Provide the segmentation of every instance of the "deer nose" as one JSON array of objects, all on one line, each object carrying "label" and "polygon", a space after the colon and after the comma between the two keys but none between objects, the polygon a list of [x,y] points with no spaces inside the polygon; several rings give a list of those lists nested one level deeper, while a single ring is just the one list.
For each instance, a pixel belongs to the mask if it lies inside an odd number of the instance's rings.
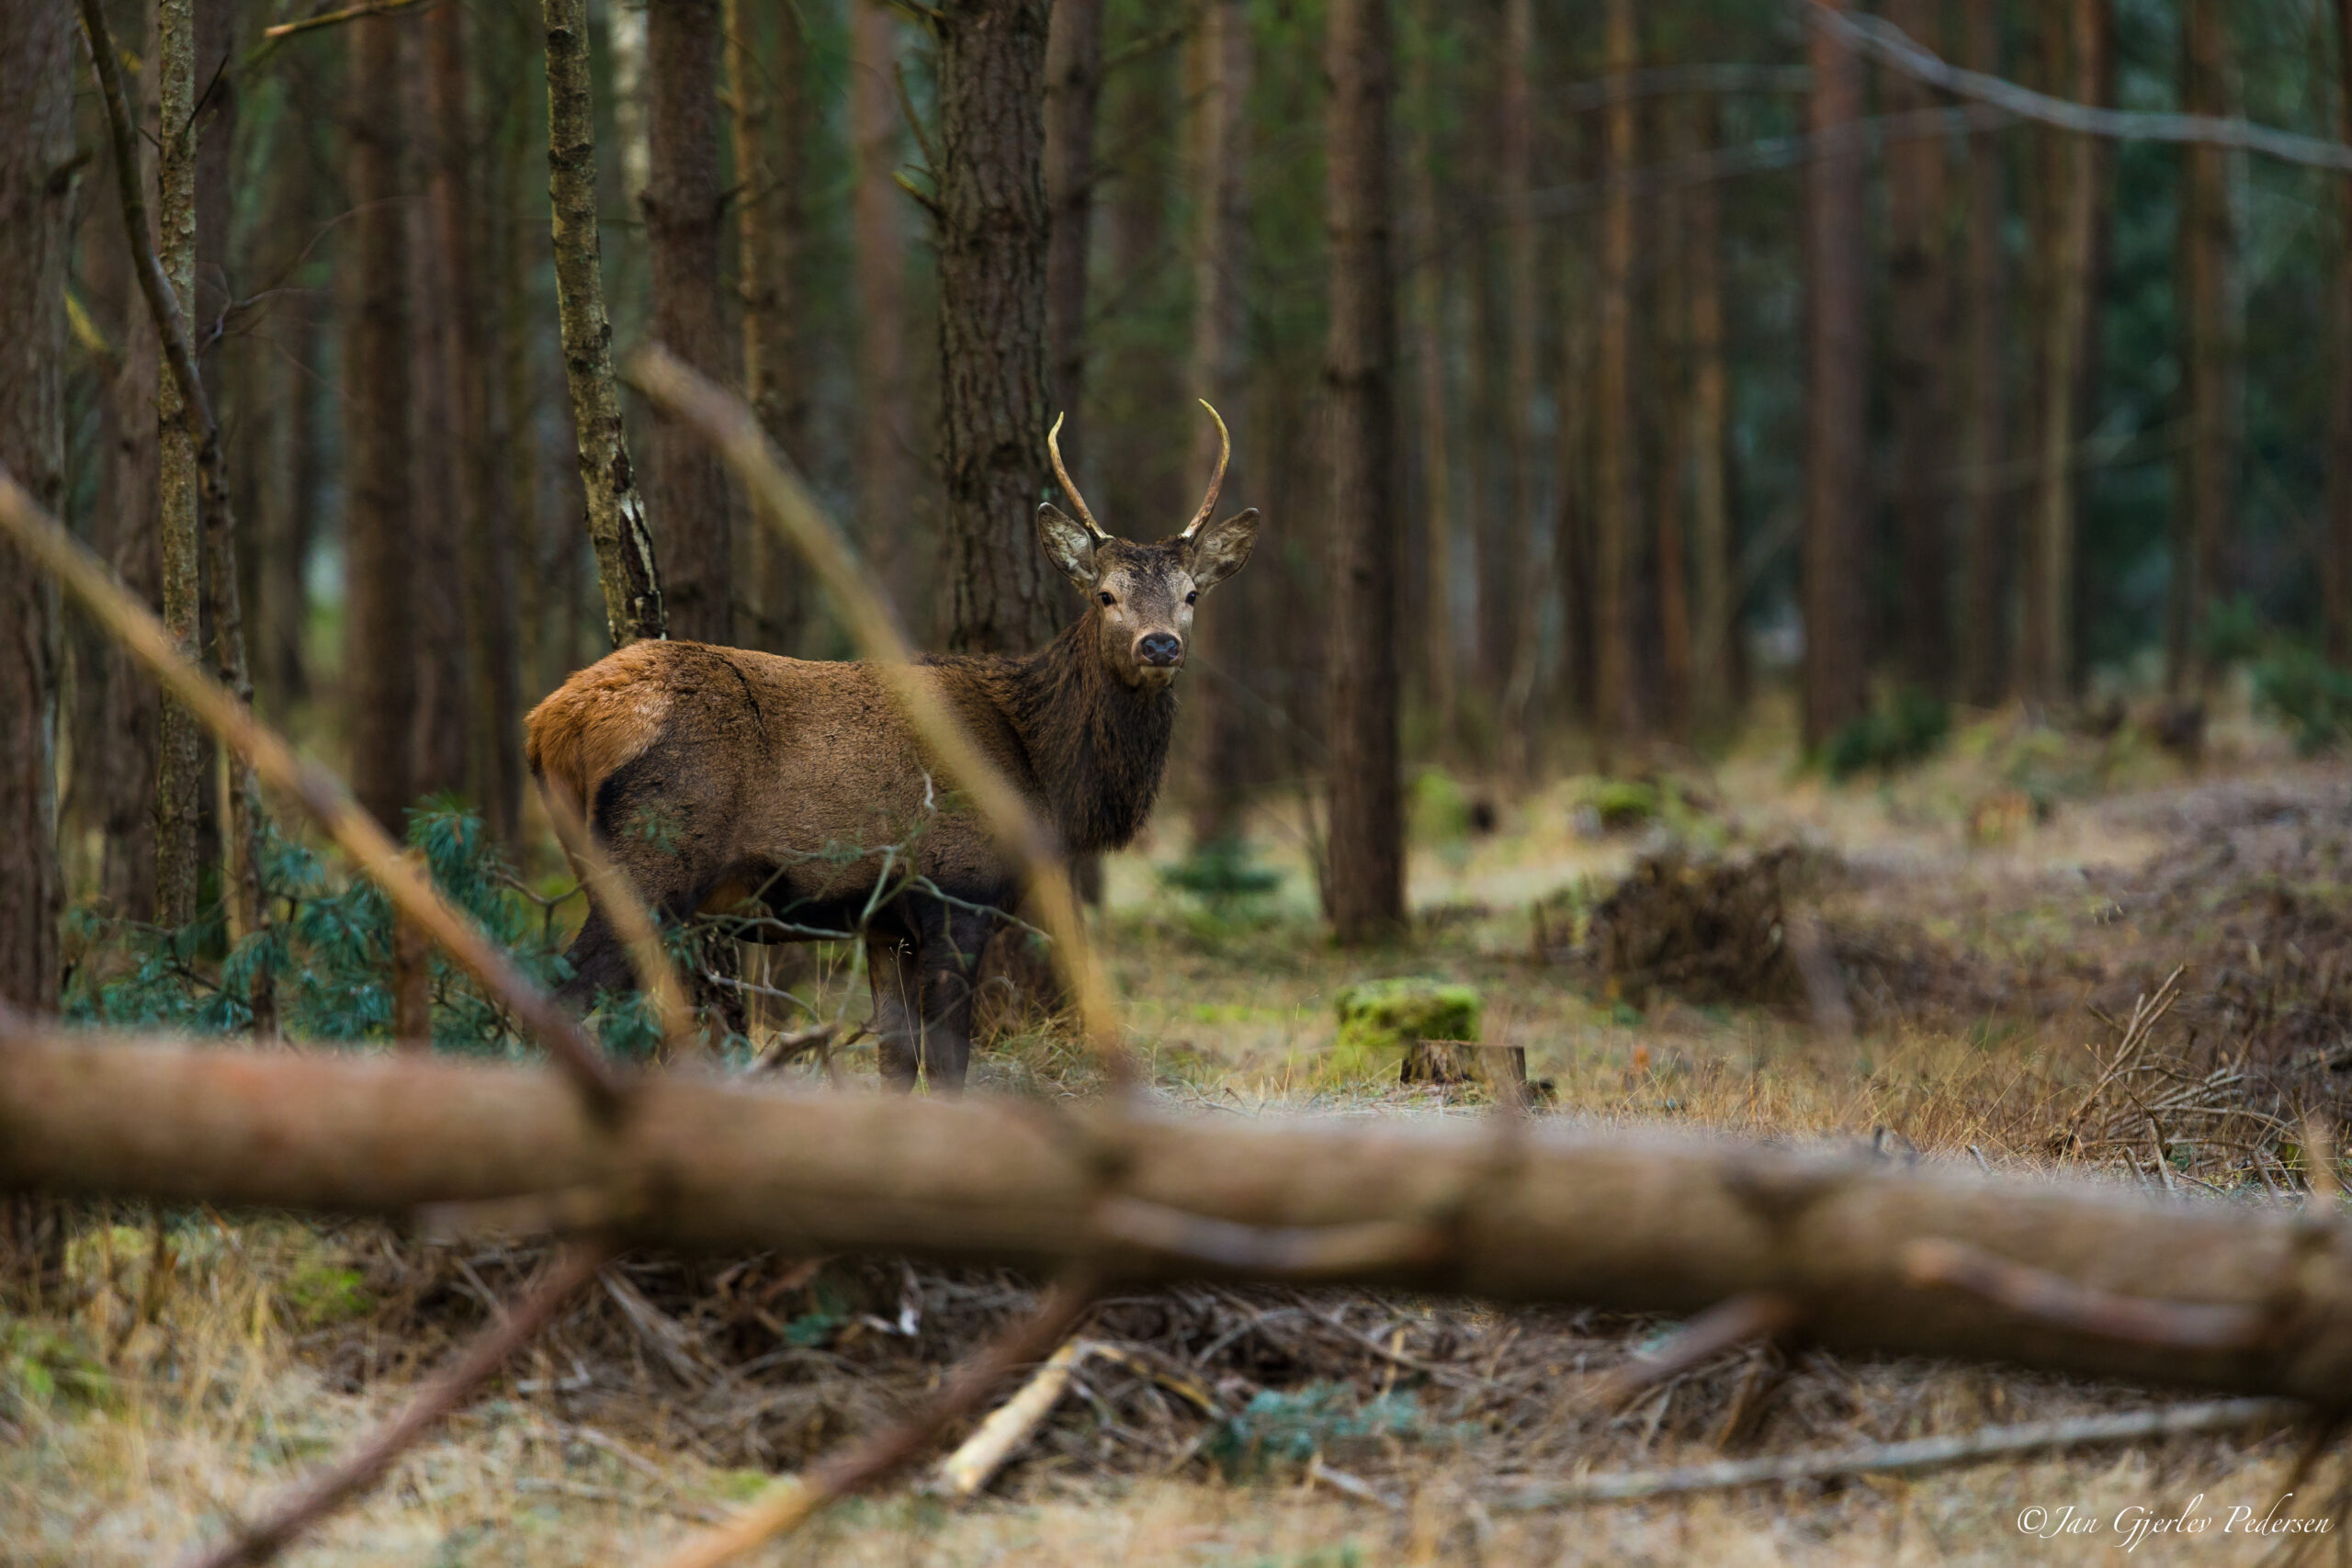
[{"label": "deer nose", "polygon": [[1144,636],[1137,644],[1138,656],[1147,666],[1170,667],[1177,664],[1182,660],[1183,649],[1181,638],[1174,634],[1157,632]]}]

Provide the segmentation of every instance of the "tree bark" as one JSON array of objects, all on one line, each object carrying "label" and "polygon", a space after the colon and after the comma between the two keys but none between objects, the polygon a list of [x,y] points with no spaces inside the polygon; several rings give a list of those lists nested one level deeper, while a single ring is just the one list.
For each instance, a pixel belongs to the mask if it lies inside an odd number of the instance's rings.
[{"label": "tree bark", "polygon": [[[1892,140],[1885,149],[1885,169],[1892,289],[1887,394],[1894,425],[1893,529],[1901,558],[1901,649],[1905,676],[1923,691],[1942,697],[1952,684],[1950,525],[1951,302],[1945,141],[1939,135]],[[1929,50],[1943,51],[1938,0],[1890,0],[1886,18]],[[1911,75],[1889,70],[1881,77],[1889,112],[1918,114],[1937,108],[1939,97]]]},{"label": "tree bark", "polygon": [[[2081,411],[2081,383],[2093,319],[2090,310],[2098,165],[2094,139],[2052,130],[2046,133],[2044,216],[2051,229],[2040,245],[2048,269],[2040,362],[2041,382],[2031,542],[2027,565],[2019,684],[2029,699],[2040,706],[2063,702],[2073,691],[2076,479],[2073,463]],[[2071,0],[2043,14],[2045,52],[2052,79],[2078,102],[2097,102],[2104,80],[2099,59],[2104,34],[2098,0]]]},{"label": "tree bark", "polygon": [[941,426],[948,645],[960,652],[1023,652],[1046,643],[1056,631],[1058,588],[1033,536],[1035,508],[1046,491],[1046,257],[1048,224],[1042,175],[1046,0],[952,0],[938,8],[938,194],[934,225],[940,292]]},{"label": "tree bark", "polygon": [[1454,554],[1461,518],[1454,499],[1448,419],[1446,304],[1449,247],[1442,242],[1437,181],[1435,131],[1440,105],[1433,71],[1443,12],[1437,0],[1416,0],[1418,46],[1409,56],[1411,115],[1408,185],[1414,245],[1412,317],[1422,495],[1426,623],[1422,635],[1425,696],[1439,749],[1449,752],[1460,743],[1457,644],[1454,623]]},{"label": "tree bark", "polygon": [[509,844],[518,841],[523,790],[514,604],[516,581],[512,518],[497,499],[502,474],[492,443],[491,356],[494,345],[482,288],[487,258],[472,168],[484,150],[475,130],[466,10],[455,5],[436,7],[424,22],[428,103],[434,127],[428,208],[439,276],[449,284],[442,324],[444,401],[458,422],[451,453],[458,491],[452,514],[458,530],[466,647],[469,767],[465,783],[492,830]]},{"label": "tree bark", "polygon": [[911,511],[914,496],[914,423],[910,400],[904,194],[895,183],[901,154],[902,126],[894,84],[899,51],[899,26],[882,0],[852,0],[849,110],[855,162],[853,215],[856,265],[858,394],[860,413],[856,436],[857,493],[864,526],[892,547],[884,574],[902,615],[913,626],[932,572],[919,570]]},{"label": "tree bark", "polygon": [[[649,8],[650,179],[640,198],[651,257],[652,336],[692,367],[714,379],[731,380],[720,298],[719,268],[723,227],[715,98],[720,46],[718,0],[665,0]],[[718,455],[673,420],[654,414],[647,503],[661,535],[670,633],[680,637],[726,645],[732,640],[732,536],[729,487]]]},{"label": "tree bark", "polygon": [[596,558],[608,632],[614,646],[667,636],[661,572],[623,430],[610,354],[611,329],[603,296],[586,0],[544,0],[549,111],[550,195],[560,331],[591,539]]},{"label": "tree bark", "polygon": [[[66,291],[74,202],[74,77],[71,12],[60,4],[0,6],[0,99],[12,107],[0,134],[0,319],[9,325],[0,335],[0,467],[47,509],[60,506],[65,489]],[[57,849],[56,764],[61,635],[54,587],[12,547],[0,545],[0,1001],[35,1014],[55,1010],[60,979],[59,920],[64,898]]]},{"label": "tree bark", "polygon": [[1084,398],[1087,349],[1086,320],[1095,171],[1095,141],[1102,68],[1102,0],[1053,0],[1046,52],[1044,132],[1045,182],[1049,230],[1046,262],[1047,359],[1051,405],[1066,420],[1059,438],[1066,463],[1077,473],[1082,462],[1088,424]]},{"label": "tree bark", "polygon": [[[1739,566],[1728,476],[1729,403],[1721,261],[1720,197],[1715,183],[1702,180],[1686,193],[1686,318],[1690,367],[1691,549],[1693,558],[1692,661],[1693,721],[1705,732],[1722,734],[1738,716],[1735,664],[1740,630]],[[1715,146],[1720,132],[1715,99],[1702,96],[1685,120],[1689,155],[1698,155]]]},{"label": "tree bark", "polygon": [[355,791],[362,805],[397,838],[402,830],[402,813],[413,798],[413,731],[418,694],[413,659],[412,502],[409,428],[411,354],[407,290],[408,243],[400,174],[404,132],[400,89],[400,19],[367,16],[348,24],[346,197],[354,211],[347,273],[354,288],[343,353],[346,613],[345,665]]},{"label": "tree bark", "polygon": [[[1965,238],[1964,405],[1960,422],[1959,459],[1962,473],[1961,531],[1964,553],[1961,687],[1969,701],[1987,706],[1998,702],[2004,686],[2008,640],[2007,511],[1998,475],[2005,453],[2004,350],[2006,298],[2002,220],[2004,208],[2002,151],[1995,130],[1976,130],[1969,139]],[[2000,0],[1965,0],[1964,49],[1968,67],[1992,76],[2001,73]]]},{"label": "tree bark", "polygon": [[[158,124],[157,248],[160,261],[187,319],[195,319],[197,129],[195,111],[195,0],[158,0],[156,31]],[[200,635],[201,550],[194,446],[184,429],[180,397],[170,368],[159,362],[158,386],[161,593],[164,619],[185,651],[195,657]],[[164,704],[156,794],[158,918],[165,926],[184,926],[196,917],[198,893],[201,797],[207,773],[207,748],[194,717],[168,699]]]},{"label": "tree bark", "polygon": [[1101,1114],[1080,1135],[1004,1102],[788,1093],[682,1076],[652,1076],[635,1088],[621,1138],[558,1075],[527,1066],[460,1064],[420,1055],[300,1054],[105,1041],[13,1030],[0,1051],[0,1188],[409,1218],[429,1204],[492,1224],[557,1226],[609,1192],[616,1244],[687,1252],[887,1253],[1052,1275],[1081,1263],[1127,1280],[1200,1278],[1340,1284],[1679,1314],[1767,1292],[1792,1301],[1804,1339],[1828,1350],[1994,1361],[2082,1377],[2286,1395],[2331,1410],[2352,1399],[2352,1240],[2341,1220],[2283,1204],[2155,1202],[2109,1181],[2003,1179],[1698,1135],[1602,1134],[1538,1122],[1510,1133],[1459,1121],[1405,1127],[1393,1119]]},{"label": "tree bark", "polygon": [[[1863,525],[1866,412],[1864,384],[1866,288],[1861,266],[1864,162],[1857,126],[1861,106],[1860,65],[1848,45],[1824,27],[1815,26],[1808,39],[1814,83],[1807,104],[1807,130],[1817,141],[1805,171],[1806,440],[1804,470],[1803,736],[1808,749],[1820,747],[1865,710],[1864,586],[1869,580],[1867,533]],[[1825,0],[1835,9],[1844,9],[1843,0]]]},{"label": "tree bark", "polygon": [[[2228,589],[2229,544],[2234,528],[2235,479],[2241,437],[2240,378],[2244,342],[2234,298],[2235,223],[2231,192],[2230,152],[2220,147],[2195,143],[2183,149],[2177,268],[2187,434],[2176,490],[2172,579],[2167,624],[2166,680],[2176,697],[2212,679],[2197,642],[2216,600]],[[2231,114],[2232,47],[2227,13],[2220,0],[2185,0],[2183,106],[2189,114]]]},{"label": "tree bark", "polygon": [[1397,533],[1394,504],[1394,370],[1396,333],[1391,254],[1389,111],[1393,89],[1388,0],[1331,0],[1328,12],[1326,67],[1330,85],[1327,156],[1330,317],[1325,371],[1329,479],[1331,581],[1328,648],[1329,857],[1329,913],[1337,940],[1354,944],[1394,939],[1406,926],[1396,623]]},{"label": "tree bark", "polygon": [[[1605,110],[1602,177],[1607,186],[1597,284],[1599,319],[1593,407],[1596,424],[1592,546],[1593,725],[1605,771],[1616,743],[1641,728],[1633,700],[1634,651],[1628,596],[1640,519],[1637,507],[1631,291],[1636,219],[1629,181],[1637,156],[1635,101],[1621,93]],[[1607,0],[1604,26],[1605,71],[1613,77],[1628,76],[1637,65],[1638,38],[1633,0]]]},{"label": "tree bark", "polygon": [[1509,592],[1491,608],[1501,619],[1502,647],[1507,650],[1499,711],[1500,762],[1521,785],[1531,783],[1541,756],[1535,702],[1544,575],[1538,568],[1539,496],[1532,426],[1538,392],[1537,353],[1541,339],[1537,276],[1537,234],[1530,200],[1533,176],[1534,120],[1529,79],[1537,45],[1532,0],[1504,0],[1497,194],[1502,222],[1503,295],[1508,313],[1503,446],[1507,469],[1505,525],[1500,531]]},{"label": "tree bark", "polygon": [[410,505],[407,527],[411,598],[406,640],[417,682],[409,788],[414,797],[463,797],[470,782],[472,724],[466,549],[475,526],[463,516],[469,485],[465,450],[469,433],[459,406],[463,325],[457,320],[458,283],[442,231],[443,138],[458,129],[447,122],[424,36],[429,20],[401,27],[402,109],[406,117],[404,190],[417,195],[401,205],[407,220],[410,379]]},{"label": "tree bark", "polygon": [[[2352,664],[2352,464],[2341,460],[2341,455],[2352,452],[2352,180],[2334,180],[2338,224],[2333,258],[2330,447],[2339,457],[2327,467],[2328,525],[2323,553],[2326,655],[2338,665]],[[2336,77],[2338,139],[2352,141],[2352,0],[2335,0],[2334,68]]]},{"label": "tree bark", "polygon": [[[1692,709],[1693,643],[1686,510],[1690,497],[1691,397],[1690,387],[1688,191],[1668,190],[1646,204],[1652,220],[1652,293],[1643,402],[1656,434],[1652,461],[1657,479],[1653,513],[1658,729],[1678,743],[1689,740]],[[1674,123],[1688,117],[1686,106],[1666,99],[1656,104],[1654,141],[1669,148],[1684,138]]]},{"label": "tree bark", "polygon": [[[773,7],[773,34],[763,34],[760,17],[741,0],[726,0],[724,34],[733,144],[743,383],[748,400],[772,441],[805,467],[806,376],[799,370],[802,300],[797,275],[803,239],[807,130],[806,47],[801,13],[792,6]],[[757,616],[757,646],[786,654],[797,653],[805,606],[797,587],[798,567],[764,529],[752,529],[739,543],[750,564],[750,605]]]},{"label": "tree bark", "polygon": [[[1193,304],[1190,391],[1220,410],[1228,422],[1244,422],[1250,380],[1247,311],[1250,268],[1249,100],[1254,66],[1254,43],[1246,0],[1212,0],[1203,14],[1201,49],[1205,75],[1199,98],[1194,178]],[[1194,654],[1205,653],[1216,674],[1194,683],[1188,700],[1197,714],[1196,780],[1191,826],[1196,845],[1238,836],[1252,772],[1248,765],[1249,727],[1234,687],[1255,665],[1250,652],[1258,645],[1256,579],[1244,575],[1219,591],[1232,598],[1221,604],[1204,640],[1200,625],[1193,632]],[[1204,417],[1193,425],[1191,471],[1205,477],[1217,462],[1217,435]],[[1248,495],[1251,462],[1246,457],[1227,471],[1226,496]]]}]

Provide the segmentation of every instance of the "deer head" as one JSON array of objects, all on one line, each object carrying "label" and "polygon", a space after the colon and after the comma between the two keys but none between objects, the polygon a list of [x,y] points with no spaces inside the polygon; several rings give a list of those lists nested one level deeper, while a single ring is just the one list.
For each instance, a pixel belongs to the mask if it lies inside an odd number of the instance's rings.
[{"label": "deer head", "polygon": [[1097,523],[1063,464],[1057,437],[1063,419],[1057,416],[1046,441],[1056,474],[1078,514],[1076,522],[1050,503],[1041,504],[1037,516],[1038,537],[1048,558],[1091,601],[1102,627],[1101,645],[1113,673],[1132,689],[1158,691],[1170,684],[1184,662],[1195,606],[1201,595],[1241,568],[1250,557],[1259,528],[1259,513],[1253,508],[1210,525],[1230,454],[1230,435],[1215,408],[1201,400],[1218,431],[1221,447],[1217,464],[1196,513],[1182,532],[1149,545],[1115,538]]}]

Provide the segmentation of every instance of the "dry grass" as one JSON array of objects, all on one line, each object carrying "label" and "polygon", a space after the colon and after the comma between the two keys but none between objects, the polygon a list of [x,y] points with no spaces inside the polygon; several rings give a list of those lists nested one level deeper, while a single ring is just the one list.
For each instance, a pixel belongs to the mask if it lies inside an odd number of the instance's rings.
[{"label": "dry grass", "polygon": [[[1297,871],[1268,910],[1214,918],[1159,890],[1143,855],[1114,866],[1105,951],[1134,1036],[1170,1100],[1239,1114],[1311,1107],[1358,1114],[1482,1115],[1479,1091],[1344,1080],[1329,1069],[1333,997],[1350,982],[1406,972],[1468,982],[1487,996],[1487,1039],[1525,1046],[1555,1113],[1600,1124],[1672,1122],[1870,1145],[1887,1156],[2032,1169],[2086,1164],[2145,1184],[2202,1182],[2265,1202],[2298,1156],[2278,1136],[2334,1079],[2321,1041],[2339,1038],[2344,769],[2282,765],[2257,730],[2224,728],[2202,781],[2124,738],[2051,743],[1998,719],[1962,734],[1952,756],[1890,784],[1830,790],[1765,751],[1689,774],[1702,848],[1804,841],[1837,867],[1818,894],[1865,1029],[1845,1043],[1817,1038],[1787,1009],[1655,998],[1638,1014],[1575,963],[1533,963],[1532,904],[1567,886],[1573,907],[1668,841],[1663,828],[1593,839],[1577,831],[1575,782],[1502,807],[1496,833],[1418,847],[1423,931],[1408,951],[1340,954],[1306,922]],[[1931,1477],[1519,1517],[1497,1510],[1512,1483],[1568,1472],[1867,1439],[2134,1405],[2147,1395],[1999,1372],[1753,1348],[1728,1352],[1611,1412],[1587,1399],[1599,1374],[1658,1337],[1660,1323],[1351,1293],[1184,1288],[1111,1303],[1091,1330],[1132,1354],[1096,1364],[989,1501],[962,1509],[904,1495],[854,1505],[773,1559],[789,1563],[1258,1563],[2042,1561],[2114,1548],[2113,1535],[2041,1542],[2017,1531],[2020,1507],[2072,1504],[2107,1522],[2124,1507],[2267,1506],[2289,1468],[2292,1439],[2206,1440]],[[529,1268],[527,1249],[422,1247],[374,1227],[173,1215],[161,1269],[143,1211],[92,1216],[75,1238],[68,1293],[0,1319],[0,1563],[150,1562],[219,1529],[381,1416]],[[639,1561],[756,1483],[901,1409],[1031,1297],[1012,1277],[767,1258],[689,1264],[635,1258],[573,1310],[491,1398],[402,1461],[392,1481],[304,1550],[302,1562],[556,1564]],[[1326,1461],[1389,1494],[1394,1511],[1344,1498],[1279,1457],[1215,1459],[1217,1427],[1262,1394],[1308,1402],[1331,1390],[1314,1438]],[[978,1059],[981,1084],[1036,1095],[1083,1088],[1091,1068],[1069,1039],[1047,1026],[1017,1033]],[[2123,1049],[2132,996],[2187,961],[2183,1000]],[[2135,1557],[2250,1562],[2266,1544],[2215,1532],[2187,1546],[2152,1540]],[[804,973],[828,1010],[863,1015],[852,966]],[[2129,1112],[2158,1084],[2188,1096],[2161,1111],[2154,1145],[2135,1143]],[[2043,821],[2002,805],[2024,780],[2055,807]],[[2310,1512],[2339,1483],[2333,1460],[2303,1486]],[[870,1046],[840,1058],[853,1079],[872,1075]]]}]

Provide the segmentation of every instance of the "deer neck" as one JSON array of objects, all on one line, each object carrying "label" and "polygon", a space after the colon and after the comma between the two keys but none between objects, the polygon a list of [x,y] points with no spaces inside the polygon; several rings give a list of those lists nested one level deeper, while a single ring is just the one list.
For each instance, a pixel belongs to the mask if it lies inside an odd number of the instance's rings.
[{"label": "deer neck", "polygon": [[1013,663],[1009,716],[1028,754],[1034,773],[1065,847],[1080,853],[1123,847],[1139,831],[1153,805],[1164,775],[1177,700],[1171,688],[1147,693],[1127,686],[1110,673],[1102,655],[1101,616],[1091,611],[1043,650]]}]

